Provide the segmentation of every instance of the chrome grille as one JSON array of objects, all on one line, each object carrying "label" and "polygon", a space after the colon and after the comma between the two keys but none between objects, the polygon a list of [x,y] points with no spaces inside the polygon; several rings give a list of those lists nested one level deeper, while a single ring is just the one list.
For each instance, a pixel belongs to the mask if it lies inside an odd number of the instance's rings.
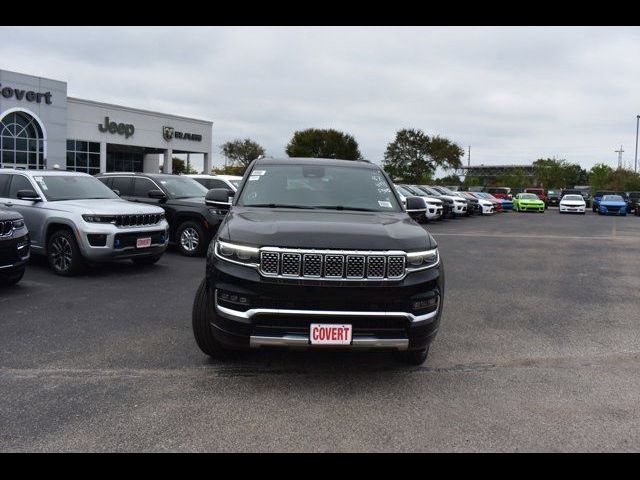
[{"label": "chrome grille", "polygon": [[269,247],[264,247],[260,254],[260,271],[264,276],[279,277],[336,280],[398,280],[404,277],[406,264],[404,252],[334,251],[330,250],[322,251],[307,251],[295,249],[284,249]]},{"label": "chrome grille", "polygon": [[13,220],[8,220],[10,221],[0,221],[0,237],[8,236],[12,234],[13,230]]},{"label": "chrome grille", "polygon": [[144,226],[159,224],[162,219],[162,214],[140,214],[138,215],[115,215],[115,225],[123,227]]}]

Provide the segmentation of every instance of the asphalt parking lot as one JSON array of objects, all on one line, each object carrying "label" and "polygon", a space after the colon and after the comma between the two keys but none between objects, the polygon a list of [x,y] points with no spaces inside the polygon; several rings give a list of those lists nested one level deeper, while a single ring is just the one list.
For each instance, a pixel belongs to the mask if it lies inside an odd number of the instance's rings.
[{"label": "asphalt parking lot", "polygon": [[407,367],[386,353],[254,351],[238,359],[221,362],[208,360],[196,347],[190,327],[192,298],[204,272],[204,259],[189,259],[170,252],[156,266],[140,268],[128,263],[107,266],[77,278],[56,278],[42,261],[33,261],[21,285],[0,291],[0,445],[1,451],[384,451],[640,451],[640,217],[562,216],[552,209],[545,214],[504,213],[492,217],[449,220],[427,226],[439,242],[448,277],[442,327],[424,367]]}]

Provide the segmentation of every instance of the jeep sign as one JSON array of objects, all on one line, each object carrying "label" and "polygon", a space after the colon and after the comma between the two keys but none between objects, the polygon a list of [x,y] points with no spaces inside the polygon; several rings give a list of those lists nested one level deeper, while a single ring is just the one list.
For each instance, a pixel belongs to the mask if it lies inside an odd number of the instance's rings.
[{"label": "jeep sign", "polygon": [[127,138],[134,135],[135,129],[133,124],[118,123],[110,121],[109,117],[105,117],[104,124],[98,124],[98,128],[100,132],[107,132],[112,134],[116,134],[123,135]]}]

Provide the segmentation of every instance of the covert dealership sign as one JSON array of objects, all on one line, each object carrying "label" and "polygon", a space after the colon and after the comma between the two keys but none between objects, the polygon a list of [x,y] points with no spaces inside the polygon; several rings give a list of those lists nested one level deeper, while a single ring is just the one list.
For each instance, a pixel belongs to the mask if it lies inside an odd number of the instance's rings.
[{"label": "covert dealership sign", "polygon": [[7,86],[3,86],[0,82],[0,95],[5,98],[8,99],[14,98],[19,101],[25,100],[26,102],[42,103],[43,98],[45,103],[49,105],[52,104],[52,94],[50,91],[42,93],[31,90],[26,90]]}]

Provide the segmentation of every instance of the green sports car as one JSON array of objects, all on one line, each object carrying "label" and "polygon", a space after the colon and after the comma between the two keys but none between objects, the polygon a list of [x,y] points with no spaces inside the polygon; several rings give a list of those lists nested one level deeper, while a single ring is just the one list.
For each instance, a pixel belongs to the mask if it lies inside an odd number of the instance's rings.
[{"label": "green sports car", "polygon": [[513,202],[513,210],[518,212],[523,211],[535,211],[539,212],[544,213],[545,209],[545,203],[539,199],[537,195],[532,193],[520,193],[514,197]]}]

